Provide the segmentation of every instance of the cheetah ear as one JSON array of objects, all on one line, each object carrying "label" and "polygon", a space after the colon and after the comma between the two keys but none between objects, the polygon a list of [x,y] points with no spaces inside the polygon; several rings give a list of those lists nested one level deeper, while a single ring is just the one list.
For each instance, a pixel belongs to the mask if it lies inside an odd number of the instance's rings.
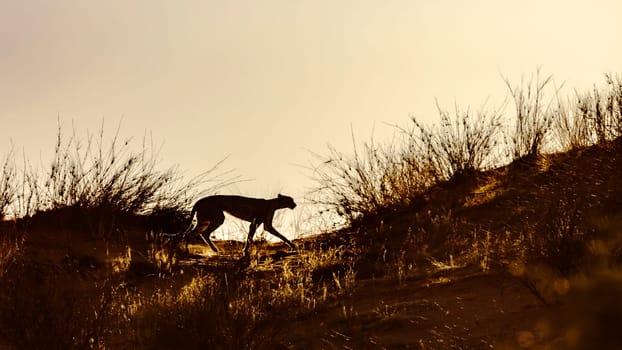
[{"label": "cheetah ear", "polygon": [[282,198],[283,196],[283,195],[279,193],[278,196],[278,198]]}]

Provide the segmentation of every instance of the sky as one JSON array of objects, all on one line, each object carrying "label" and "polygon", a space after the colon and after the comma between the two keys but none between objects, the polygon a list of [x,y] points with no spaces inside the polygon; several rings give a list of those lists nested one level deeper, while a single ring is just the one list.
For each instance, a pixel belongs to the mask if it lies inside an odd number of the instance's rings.
[{"label": "sky", "polygon": [[0,0],[0,155],[12,147],[25,151],[30,158],[45,164],[54,143],[58,122],[69,129],[97,131],[104,119],[105,129],[111,134],[121,122],[121,136],[139,138],[148,133],[161,147],[161,166],[177,165],[190,175],[204,171],[228,155],[221,169],[232,170],[245,181],[220,192],[268,198],[282,192],[304,202],[305,195],[314,185],[306,168],[315,160],[310,152],[326,154],[328,143],[343,151],[351,150],[351,130],[364,141],[373,133],[376,140],[388,139],[394,130],[386,123],[408,126],[411,116],[431,123],[438,119],[435,102],[450,109],[455,105],[476,108],[487,100],[494,104],[508,96],[502,77],[516,83],[538,70],[553,77],[570,94],[604,83],[603,73],[622,73],[621,21],[622,3],[618,0],[566,1],[442,0],[381,1],[351,0],[179,1],[147,0],[122,1],[40,0]]}]

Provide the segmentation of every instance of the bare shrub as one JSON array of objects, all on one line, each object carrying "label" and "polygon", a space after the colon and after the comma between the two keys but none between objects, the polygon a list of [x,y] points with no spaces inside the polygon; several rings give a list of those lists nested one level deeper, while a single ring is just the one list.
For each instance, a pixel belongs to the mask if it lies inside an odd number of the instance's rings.
[{"label": "bare shrub", "polygon": [[607,74],[606,77],[609,88],[607,94],[607,100],[606,109],[610,115],[612,120],[612,123],[614,127],[613,131],[614,137],[622,136],[622,75]]},{"label": "bare shrub", "polygon": [[173,167],[163,170],[158,170],[158,149],[147,138],[143,138],[141,150],[132,152],[132,139],[119,140],[119,127],[107,144],[103,124],[98,135],[87,134],[86,139],[81,139],[75,132],[69,137],[65,137],[59,125],[53,159],[42,181],[25,176],[24,182],[30,196],[37,196],[38,211],[55,210],[66,208],[80,208],[85,219],[87,227],[94,236],[109,238],[120,233],[121,221],[124,215],[143,215],[158,211],[175,211],[184,213],[191,200],[198,195],[198,186],[210,185],[211,190],[235,181],[227,172],[219,174],[215,173],[222,160],[205,172],[189,180],[185,180],[177,168]]},{"label": "bare shrub", "polygon": [[500,139],[501,115],[499,110],[487,110],[483,107],[473,119],[469,110],[461,112],[456,108],[455,118],[438,107],[442,122],[440,127],[429,127],[413,119],[413,126],[410,130],[393,125],[399,132],[396,138],[387,144],[377,145],[373,139],[359,147],[353,135],[353,155],[347,155],[329,147],[329,156],[318,156],[322,162],[313,169],[314,180],[319,184],[315,193],[319,195],[318,203],[335,209],[337,213],[351,222],[359,218],[380,213],[387,210],[405,207],[413,203],[419,195],[436,182],[469,175],[493,166],[498,155],[496,148]]},{"label": "bare shrub", "polygon": [[13,179],[13,183],[15,187],[15,194],[12,201],[7,207],[8,210],[14,218],[19,218],[23,221],[29,218],[41,208],[41,201],[39,188],[40,184],[40,175],[36,169],[28,162],[25,155],[23,155],[23,163],[21,167],[15,166],[15,171]]},{"label": "bare shrub", "polygon": [[551,127],[553,118],[550,109],[550,102],[545,102],[545,90],[552,80],[552,75],[541,80],[539,69],[535,77],[532,76],[527,83],[522,78],[519,86],[513,87],[507,78],[504,78],[505,83],[510,92],[514,102],[516,115],[513,127],[511,127],[506,136],[506,143],[508,144],[510,156],[515,160],[534,157],[541,153],[547,134]]},{"label": "bare shrub", "polygon": [[495,164],[496,154],[499,141],[499,132],[501,128],[501,116],[500,109],[486,110],[484,106],[473,119],[470,110],[461,111],[456,105],[453,117],[436,103],[441,120],[440,126],[427,126],[412,117],[413,128],[409,130],[403,130],[407,135],[416,150],[415,152],[423,155],[425,164],[428,164],[436,181],[444,181],[454,178],[472,175],[479,171],[487,169]]},{"label": "bare shrub", "polygon": [[16,177],[17,173],[13,157],[14,155],[12,151],[6,155],[4,159],[0,164],[1,169],[0,178],[0,222],[4,219],[7,213],[9,206],[13,203],[16,198],[17,192],[17,188]]},{"label": "bare shrub", "polygon": [[171,173],[157,171],[155,167],[158,154],[143,141],[143,149],[136,153],[130,152],[129,145],[131,140],[119,141],[117,131],[107,148],[104,144],[104,132],[102,126],[98,139],[89,134],[84,144],[75,134],[65,140],[59,125],[54,157],[42,187],[45,208],[52,208],[78,206],[84,208],[96,208],[108,206],[118,212],[138,213],[154,202],[156,193],[161,186],[171,180]]},{"label": "bare shrub", "polygon": [[614,139],[622,134],[622,80],[618,77],[606,73],[606,85],[603,89],[595,87],[590,91],[576,95],[573,99],[562,100],[558,98],[557,104],[553,111],[553,130],[562,151],[587,146]]},{"label": "bare shrub", "polygon": [[346,218],[350,222],[366,215],[373,215],[387,208],[403,206],[407,204],[428,185],[430,178],[426,175],[424,166],[417,153],[413,153],[414,149],[409,149],[401,145],[395,139],[390,143],[383,145],[376,144],[373,139],[359,147],[352,134],[353,155],[347,155],[329,146],[329,152],[327,156],[315,155],[320,159],[321,163],[313,168],[313,179],[318,185],[314,192],[317,196],[315,200],[316,204],[320,204],[335,210],[339,215]]},{"label": "bare shrub", "polygon": [[590,124],[590,120],[585,118],[586,114],[580,112],[579,105],[576,101],[569,99],[565,101],[558,98],[557,104],[553,112],[553,123],[552,128],[555,134],[555,140],[558,144],[560,150],[564,151],[576,148],[588,146],[594,144],[595,140]]},{"label": "bare shrub", "polygon": [[596,143],[614,139],[622,134],[622,79],[610,75],[606,75],[607,86],[603,89],[599,89],[594,87],[593,91],[578,96],[577,112],[583,119],[587,121],[588,129]]}]

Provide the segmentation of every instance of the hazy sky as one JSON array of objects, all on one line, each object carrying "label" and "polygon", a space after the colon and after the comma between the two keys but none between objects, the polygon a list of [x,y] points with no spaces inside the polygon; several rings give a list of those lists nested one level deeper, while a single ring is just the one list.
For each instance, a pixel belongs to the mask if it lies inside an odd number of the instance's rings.
[{"label": "hazy sky", "polygon": [[473,1],[362,1],[292,1],[164,1],[0,0],[0,155],[13,144],[36,160],[53,146],[58,116],[67,127],[73,122],[78,130],[97,130],[103,117],[111,132],[122,117],[122,135],[140,137],[149,130],[157,142],[163,143],[162,166],[176,164],[192,173],[204,170],[228,154],[230,158],[222,168],[231,169],[248,181],[229,191],[255,196],[270,196],[279,191],[299,196],[311,185],[301,166],[312,160],[307,151],[325,152],[327,142],[345,151],[350,148],[350,126],[364,140],[376,124],[375,138],[384,139],[393,131],[382,122],[407,125],[411,115],[432,121],[437,118],[434,97],[443,105],[480,106],[489,96],[492,101],[504,99],[506,91],[500,74],[517,83],[540,67],[545,74],[553,74],[558,83],[565,82],[569,93],[603,83],[603,72],[622,73],[621,20],[622,2],[618,0],[566,1]]}]

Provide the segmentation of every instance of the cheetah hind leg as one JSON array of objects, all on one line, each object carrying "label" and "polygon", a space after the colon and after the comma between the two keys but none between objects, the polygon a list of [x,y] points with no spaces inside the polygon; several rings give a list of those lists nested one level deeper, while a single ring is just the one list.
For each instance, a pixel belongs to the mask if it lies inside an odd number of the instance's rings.
[{"label": "cheetah hind leg", "polygon": [[212,250],[217,253],[218,251],[217,247],[215,246],[209,237],[209,233],[207,239],[204,237],[202,233],[199,233],[199,235],[204,242],[208,245],[209,245]]}]

